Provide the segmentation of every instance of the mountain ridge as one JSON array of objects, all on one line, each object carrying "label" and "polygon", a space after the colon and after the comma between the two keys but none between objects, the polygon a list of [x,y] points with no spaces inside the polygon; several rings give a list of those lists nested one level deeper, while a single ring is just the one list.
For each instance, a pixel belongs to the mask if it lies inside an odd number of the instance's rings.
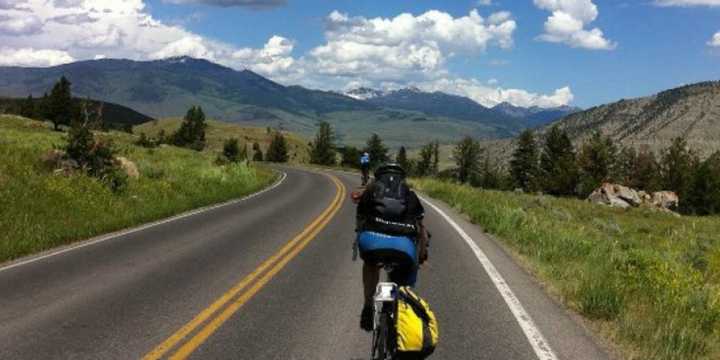
[{"label": "mountain ridge", "polygon": [[246,69],[237,70],[202,59],[183,56],[159,60],[141,61],[126,59],[110,59],[88,60],[44,68],[0,67],[0,96],[11,97],[43,96],[61,76],[66,76],[72,83],[73,95],[80,97],[86,97],[119,104],[155,118],[182,116],[190,106],[201,105],[208,116],[222,121],[241,123],[254,126],[272,126],[297,132],[306,136],[313,136],[319,121],[328,121],[335,127],[339,138],[351,145],[360,145],[374,132],[382,133],[390,139],[389,146],[405,145],[412,147],[436,140],[450,144],[467,135],[482,139],[512,137],[530,125],[524,119],[512,118],[481,105],[468,98],[439,92],[427,93],[415,88],[402,89],[392,92],[374,92],[366,88],[368,100],[357,99],[337,92],[309,89],[296,85],[285,86]]},{"label": "mountain ridge", "polygon": [[[589,109],[568,115],[561,119],[538,129],[538,133],[541,138],[552,126],[558,126],[567,132],[573,142],[577,145],[597,131],[609,137],[618,145],[650,150],[658,153],[668,147],[677,136],[687,139],[688,146],[704,158],[716,151],[720,151],[720,81],[706,81],[661,91],[652,95],[630,99],[622,99],[612,103],[596,106]],[[515,139],[485,141],[494,158],[508,160],[515,147]]]}]

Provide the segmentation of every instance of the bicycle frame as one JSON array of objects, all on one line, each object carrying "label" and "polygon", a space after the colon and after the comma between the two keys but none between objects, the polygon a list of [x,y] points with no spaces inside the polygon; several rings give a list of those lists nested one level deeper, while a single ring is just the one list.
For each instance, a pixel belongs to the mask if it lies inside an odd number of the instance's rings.
[{"label": "bicycle frame", "polygon": [[396,315],[398,285],[391,282],[379,282],[376,288],[376,292],[374,296],[374,315],[373,338],[371,355],[373,360],[389,360],[394,358],[395,354],[394,324]]}]

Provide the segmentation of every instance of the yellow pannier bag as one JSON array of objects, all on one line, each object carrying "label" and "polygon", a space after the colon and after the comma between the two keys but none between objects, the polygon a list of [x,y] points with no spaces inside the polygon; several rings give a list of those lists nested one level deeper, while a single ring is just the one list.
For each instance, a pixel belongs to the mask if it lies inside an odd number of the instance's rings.
[{"label": "yellow pannier bag", "polygon": [[437,321],[435,315],[431,310],[427,302],[419,297],[409,287],[401,287],[398,292],[396,331],[397,347],[397,351],[400,358],[423,359],[428,356],[434,351],[439,339],[439,335]]}]

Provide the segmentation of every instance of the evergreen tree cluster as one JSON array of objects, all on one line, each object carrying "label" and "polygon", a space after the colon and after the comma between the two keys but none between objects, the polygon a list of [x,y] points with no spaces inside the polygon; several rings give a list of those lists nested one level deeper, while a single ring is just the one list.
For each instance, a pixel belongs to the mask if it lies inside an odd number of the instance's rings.
[{"label": "evergreen tree cluster", "polygon": [[313,164],[332,166],[336,164],[336,154],[335,137],[331,125],[323,120],[319,125],[319,128],[314,141],[310,145],[310,162]]},{"label": "evergreen tree cluster", "polygon": [[202,151],[205,147],[206,143],[205,136],[205,132],[207,125],[205,115],[201,107],[197,106],[192,106],[187,112],[180,127],[172,136],[172,143],[177,146],[189,148],[198,151]]},{"label": "evergreen tree cluster", "polygon": [[[61,131],[63,126],[67,127],[71,126],[72,122],[82,116],[81,111],[81,102],[72,98],[71,84],[66,77],[62,76],[52,87],[50,94],[46,93],[39,99],[35,99],[31,94],[25,99],[20,101],[18,105],[11,107],[11,112],[28,118],[44,120],[52,123],[54,130]],[[101,126],[102,121],[98,122]]]},{"label": "evergreen tree cluster", "polygon": [[268,148],[265,155],[265,160],[272,162],[284,163],[289,160],[288,147],[287,141],[285,137],[281,131],[275,131],[273,135],[272,139]]}]

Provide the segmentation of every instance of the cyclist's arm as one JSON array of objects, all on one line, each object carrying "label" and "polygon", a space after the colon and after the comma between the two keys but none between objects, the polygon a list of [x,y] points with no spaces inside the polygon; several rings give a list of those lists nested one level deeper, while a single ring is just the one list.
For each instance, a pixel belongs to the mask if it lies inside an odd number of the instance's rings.
[{"label": "cyclist's arm", "polygon": [[423,223],[423,218],[417,220],[418,232],[418,242],[417,246],[418,258],[419,265],[423,263],[427,260],[428,256],[428,239],[427,230]]},{"label": "cyclist's arm", "polygon": [[421,264],[427,260],[428,256],[427,248],[428,242],[428,237],[427,230],[423,222],[424,216],[424,208],[418,197],[414,192],[410,192],[409,203],[411,213],[415,215],[417,227],[417,254],[418,262]]},{"label": "cyclist's arm", "polygon": [[362,231],[367,217],[370,212],[370,208],[372,187],[368,187],[368,188],[364,190],[359,200],[356,211],[356,231]]}]

